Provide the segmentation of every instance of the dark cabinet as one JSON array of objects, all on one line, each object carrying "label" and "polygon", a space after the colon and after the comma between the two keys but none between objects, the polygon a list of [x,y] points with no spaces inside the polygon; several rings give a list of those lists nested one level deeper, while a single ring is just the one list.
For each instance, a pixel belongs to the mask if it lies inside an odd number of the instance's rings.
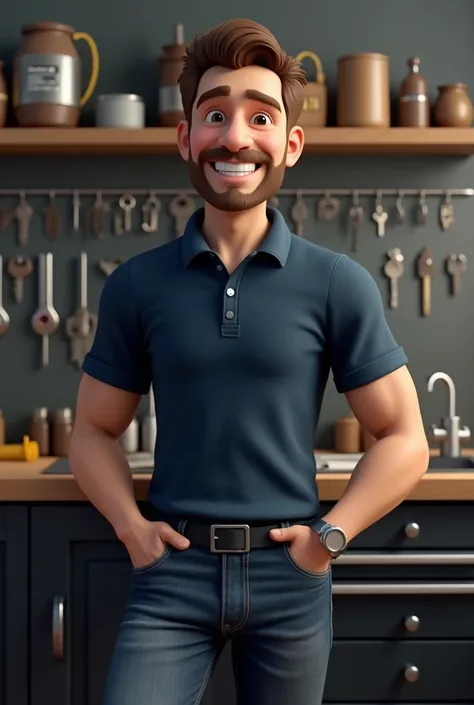
[{"label": "dark cabinet", "polygon": [[[31,509],[31,582],[30,603],[31,625],[31,705],[100,705],[111,654],[131,587],[132,573],[129,559],[125,548],[117,539],[109,523],[90,505],[37,505]],[[217,705],[218,700],[212,697],[210,684],[201,705]],[[215,679],[223,670],[220,666]]]},{"label": "dark cabinet", "polygon": [[[470,666],[474,649],[474,511],[471,503],[406,503],[355,539],[348,552],[333,564],[334,644],[330,660],[324,698],[325,703],[368,705],[473,703],[474,671]],[[132,586],[132,572],[128,554],[105,519],[88,503],[51,503],[26,506],[0,505],[0,649],[0,705],[100,705],[114,642]],[[217,664],[201,705],[236,705],[229,644]],[[147,504],[140,507],[147,514]]]},{"label": "dark cabinet", "polygon": [[0,681],[0,705],[28,705],[28,519],[27,508],[20,506],[0,505]]}]

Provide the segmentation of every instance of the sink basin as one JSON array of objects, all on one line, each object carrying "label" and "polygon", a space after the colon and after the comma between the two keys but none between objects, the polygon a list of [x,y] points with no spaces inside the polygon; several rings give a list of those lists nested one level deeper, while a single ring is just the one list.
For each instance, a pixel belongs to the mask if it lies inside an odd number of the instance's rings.
[{"label": "sink basin", "polygon": [[453,457],[445,456],[431,456],[429,463],[428,470],[470,470],[474,471],[474,458],[470,456]]}]

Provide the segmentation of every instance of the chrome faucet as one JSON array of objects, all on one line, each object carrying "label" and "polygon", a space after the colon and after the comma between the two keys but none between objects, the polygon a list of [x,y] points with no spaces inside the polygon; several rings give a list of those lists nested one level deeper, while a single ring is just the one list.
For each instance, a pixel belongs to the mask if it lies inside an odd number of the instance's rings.
[{"label": "chrome faucet", "polygon": [[428,392],[432,392],[436,381],[441,380],[448,386],[449,402],[448,416],[443,419],[439,427],[434,424],[430,425],[430,434],[434,440],[441,444],[441,455],[453,457],[459,457],[461,442],[469,439],[471,434],[470,429],[466,426],[460,427],[460,417],[456,415],[456,392],[454,382],[450,376],[442,372],[436,372],[429,377],[427,386]]}]

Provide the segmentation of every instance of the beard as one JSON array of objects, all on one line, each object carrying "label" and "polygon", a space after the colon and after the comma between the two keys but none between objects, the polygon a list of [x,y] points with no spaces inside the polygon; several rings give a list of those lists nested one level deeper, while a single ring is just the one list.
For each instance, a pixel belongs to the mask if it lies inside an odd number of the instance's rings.
[{"label": "beard", "polygon": [[[223,147],[202,151],[196,164],[190,151],[188,162],[191,183],[204,201],[217,209],[229,212],[238,212],[251,209],[270,199],[279,191],[284,178],[287,147],[280,165],[274,165],[268,154],[254,150],[241,150],[234,153]],[[259,185],[251,193],[242,193],[237,186],[229,187],[223,193],[218,193],[211,187],[204,170],[204,164],[208,162],[227,161],[231,159],[244,163],[255,163],[260,165],[259,169],[265,169],[265,174]]]}]

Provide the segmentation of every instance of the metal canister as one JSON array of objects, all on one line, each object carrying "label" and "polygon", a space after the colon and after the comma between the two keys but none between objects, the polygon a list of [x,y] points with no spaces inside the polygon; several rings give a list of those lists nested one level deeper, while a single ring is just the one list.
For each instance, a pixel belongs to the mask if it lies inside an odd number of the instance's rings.
[{"label": "metal canister", "polygon": [[390,127],[390,99],[389,66],[388,56],[377,53],[361,53],[342,56],[338,59],[337,80],[337,126],[342,127]]},{"label": "metal canister", "polygon": [[143,128],[145,125],[145,107],[143,99],[139,95],[133,94],[102,94],[97,97],[96,112],[96,126],[106,128]]},{"label": "metal canister", "polygon": [[316,81],[308,81],[304,89],[304,100],[301,114],[298,120],[298,124],[303,127],[308,126],[319,127],[326,126],[327,118],[327,87],[325,81],[325,77],[320,59],[314,52],[305,50],[299,53],[296,57],[296,61],[300,62],[307,58],[311,59],[315,67],[316,77]]},{"label": "metal canister", "polygon": [[134,417],[128,427],[119,439],[119,443],[122,448],[124,452],[128,454],[137,452],[139,448],[139,427],[137,419]]},{"label": "metal canister", "polygon": [[163,46],[163,51],[158,60],[159,66],[159,121],[162,126],[177,126],[180,120],[184,119],[184,114],[180,90],[178,81],[183,68],[183,61],[186,50],[186,46],[184,42],[184,30],[182,24],[178,24],[175,29],[175,43]]},{"label": "metal canister", "polygon": [[56,457],[68,457],[69,446],[73,428],[73,416],[71,408],[64,408],[56,411],[54,417],[52,433],[52,445],[53,455]]},{"label": "metal canister", "polygon": [[44,457],[50,455],[50,426],[48,416],[48,409],[45,407],[41,407],[34,410],[31,417],[29,427],[29,437],[38,443],[39,447],[39,454]]}]

